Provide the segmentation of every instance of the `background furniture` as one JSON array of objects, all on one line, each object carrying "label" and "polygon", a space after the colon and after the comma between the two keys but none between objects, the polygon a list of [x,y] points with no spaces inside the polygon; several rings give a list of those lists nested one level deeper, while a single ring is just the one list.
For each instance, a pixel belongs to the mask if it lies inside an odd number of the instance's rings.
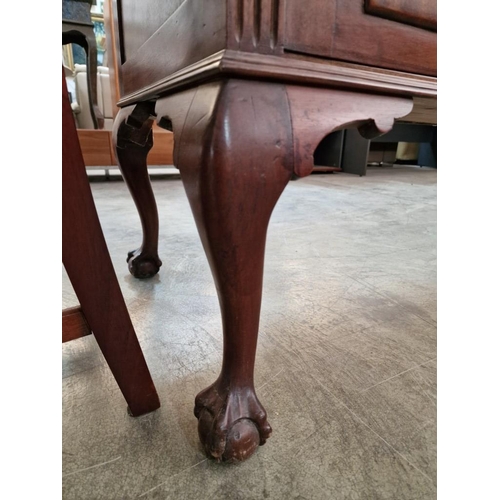
[{"label": "background furniture", "polygon": [[[433,98],[427,98],[415,97],[413,110],[406,116],[396,120],[395,126],[391,132],[369,141],[365,139],[354,130],[343,130],[330,134],[323,139],[316,149],[314,155],[315,165],[328,166],[340,171],[360,175],[366,175],[366,166],[369,161],[370,147],[372,143],[396,143],[400,142],[419,143],[419,148],[417,164],[423,166],[437,167],[437,100]],[[373,153],[371,161],[383,161],[381,157],[376,160]]]},{"label": "background furniture", "polygon": [[92,332],[127,402],[131,415],[138,416],[156,409],[161,405],[127,310],[109,255],[93,201],[81,153],[63,71],[62,86],[62,122],[63,138],[62,142],[63,188],[63,262],[81,306],[63,311],[63,342],[76,339]]},{"label": "background furniture", "polygon": [[95,130],[102,128],[104,124],[102,115],[97,103],[97,48],[93,25],[91,20],[90,9],[92,4],[92,0],[63,0],[62,5],[62,45],[74,43],[83,47],[86,53],[87,61],[87,84],[90,107],[90,113]]},{"label": "background furniture", "polygon": [[[435,168],[437,164],[436,158],[437,154],[437,128],[432,126],[415,124],[397,123],[390,132],[374,139],[373,142],[383,142],[388,143],[409,142],[425,144],[427,147],[422,149],[422,154],[420,154],[416,164]],[[355,130],[346,130],[345,135],[344,146],[342,154],[342,171],[349,173],[353,173],[359,175],[366,175],[366,169],[370,144],[370,140],[365,139]]]},{"label": "background furniture", "polygon": [[390,131],[396,119],[410,114],[414,97],[436,97],[436,1],[401,2],[397,0],[317,0],[310,2],[274,0],[193,0],[177,1],[147,0],[139,5],[132,0],[114,0],[114,69],[118,77],[121,109],[115,120],[113,138],[120,167],[139,211],[144,233],[142,246],[128,254],[129,270],[139,278],[157,273],[161,263],[157,253],[158,215],[146,168],[153,137],[151,131],[153,122],[174,133],[174,165],[179,169],[215,281],[221,308],[224,339],[223,365],[218,379],[194,399],[199,435],[208,455],[218,460],[246,460],[272,433],[265,412],[255,393],[253,374],[259,322],[266,229],[274,206],[289,180],[312,173],[314,152],[321,140],[333,131],[354,127],[367,140]]},{"label": "background furniture", "polygon": [[314,161],[315,165],[338,167],[338,171],[364,176],[367,172],[367,165],[369,161],[370,147],[372,143],[399,143],[403,142],[414,143],[420,143],[418,158],[416,163],[421,166],[437,167],[437,126],[397,122],[391,131],[371,140],[365,138],[355,129],[342,130],[329,135],[323,139],[314,154]]},{"label": "background furniture", "polygon": [[[112,130],[100,130],[78,129],[77,131],[85,164],[86,167],[99,166],[118,166],[115,152],[112,143]],[[147,161],[148,166],[169,165],[173,165],[173,134],[156,126],[153,128],[154,144],[148,156]]]},{"label": "background furniture", "polygon": [[[87,66],[78,64],[75,64],[74,76],[76,96],[76,101],[71,104],[75,115],[79,129],[94,129],[94,123],[92,113],[93,108],[90,104],[90,98],[88,90],[88,81]],[[109,70],[107,67],[97,66],[97,80],[96,89],[97,105],[103,117],[103,129],[107,130],[111,130],[113,125],[113,112],[114,104],[112,100]]]}]

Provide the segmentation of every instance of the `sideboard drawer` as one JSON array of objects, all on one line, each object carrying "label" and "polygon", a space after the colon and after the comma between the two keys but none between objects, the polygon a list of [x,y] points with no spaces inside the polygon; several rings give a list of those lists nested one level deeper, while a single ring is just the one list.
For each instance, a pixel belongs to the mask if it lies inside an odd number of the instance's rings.
[{"label": "sideboard drawer", "polygon": [[285,25],[284,50],[309,55],[358,63],[385,68],[433,76],[436,76],[436,0],[314,0],[307,2],[295,0],[285,0]]}]

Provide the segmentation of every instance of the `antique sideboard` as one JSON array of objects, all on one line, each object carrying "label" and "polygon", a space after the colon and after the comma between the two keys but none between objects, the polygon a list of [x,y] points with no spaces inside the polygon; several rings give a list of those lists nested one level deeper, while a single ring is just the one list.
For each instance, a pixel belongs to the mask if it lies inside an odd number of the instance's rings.
[{"label": "antique sideboard", "polygon": [[174,163],[179,169],[217,288],[222,315],[224,340],[222,369],[217,380],[196,397],[195,408],[200,438],[208,455],[220,460],[243,461],[271,435],[271,428],[254,388],[253,374],[260,313],[266,230],[273,209],[290,178],[306,176],[312,171],[314,149],[326,135],[335,130],[355,127],[367,139],[390,131],[395,120],[411,112],[414,96],[436,98],[436,0],[201,0],[113,0],[114,36],[121,98],[113,132],[116,155],[139,212],[144,236],[141,247],[128,254],[129,271],[138,278],[147,278],[157,273],[162,263],[157,253],[158,215],[146,167],[146,157],[152,146],[152,123],[174,132]]}]

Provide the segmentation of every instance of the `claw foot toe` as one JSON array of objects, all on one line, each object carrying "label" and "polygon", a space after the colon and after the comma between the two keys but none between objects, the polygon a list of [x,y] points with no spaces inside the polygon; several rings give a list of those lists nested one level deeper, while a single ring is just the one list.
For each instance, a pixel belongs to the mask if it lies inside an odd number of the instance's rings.
[{"label": "claw foot toe", "polygon": [[127,258],[128,267],[131,274],[135,277],[141,279],[149,278],[157,274],[162,264],[161,260],[156,256],[152,256],[141,253],[140,249],[129,252]]},{"label": "claw foot toe", "polygon": [[196,397],[195,414],[198,419],[198,430],[200,439],[208,456],[215,458],[218,462],[243,462],[252,456],[259,445],[263,445],[271,434],[271,428],[267,420],[266,412],[258,400],[253,389],[246,388],[237,390],[220,391],[214,384]]}]

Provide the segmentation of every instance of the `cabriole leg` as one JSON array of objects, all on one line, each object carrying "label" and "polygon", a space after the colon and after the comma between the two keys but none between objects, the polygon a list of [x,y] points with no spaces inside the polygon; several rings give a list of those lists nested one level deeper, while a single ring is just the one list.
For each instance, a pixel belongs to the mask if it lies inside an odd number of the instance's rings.
[{"label": "cabriole leg", "polygon": [[199,421],[199,435],[207,453],[218,460],[241,461],[251,456],[259,444],[264,444],[271,432],[265,412],[255,392],[253,379],[262,291],[264,253],[267,227],[273,208],[292,175],[305,176],[312,172],[314,150],[324,136],[339,128],[357,127],[364,136],[370,138],[390,130],[395,118],[409,114],[412,104],[410,99],[386,97],[327,89],[311,89],[306,87],[240,80],[227,80],[207,84],[158,100],[156,107],[159,125],[173,130],[175,138],[174,163],[179,169],[216,285],[222,316],[224,346],[222,368],[218,379],[195,398],[195,414]]},{"label": "cabriole leg", "polygon": [[121,109],[116,117],[113,130],[113,144],[120,169],[131,193],[139,213],[143,231],[143,241],[141,247],[128,253],[127,260],[130,273],[137,278],[148,278],[154,276],[159,270],[162,263],[158,256],[158,235],[159,231],[157,207],[147,168],[147,156],[153,145],[153,135],[151,129],[154,121],[153,106],[149,103],[141,103],[135,106]]},{"label": "cabriole leg", "polygon": [[256,395],[253,380],[262,292],[264,256],[267,227],[273,209],[292,174],[292,139],[288,105],[284,86],[276,84],[265,85],[243,81],[231,81],[200,88],[194,94],[166,99],[158,105],[160,124],[167,121],[164,115],[178,111],[188,102],[182,134],[175,156],[216,285],[222,314],[224,345],[222,369],[218,379],[196,397],[195,414],[199,421],[199,435],[207,454],[218,460],[241,461],[249,457],[271,434],[265,411]]}]

